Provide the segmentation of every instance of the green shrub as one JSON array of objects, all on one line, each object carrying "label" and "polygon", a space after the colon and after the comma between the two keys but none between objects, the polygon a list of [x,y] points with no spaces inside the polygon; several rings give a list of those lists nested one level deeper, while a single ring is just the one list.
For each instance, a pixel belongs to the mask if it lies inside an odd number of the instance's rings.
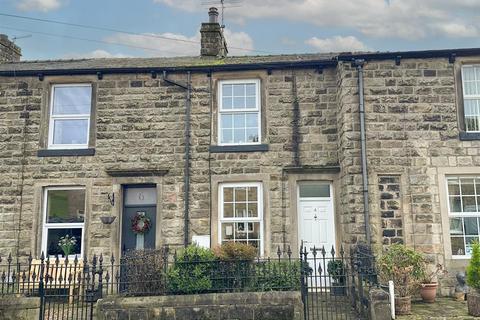
[{"label": "green shrub", "polygon": [[327,271],[330,276],[334,281],[335,283],[340,284],[344,284],[345,282],[345,274],[346,276],[345,270],[345,266],[343,261],[338,259],[333,259],[328,262],[327,267]]},{"label": "green shrub", "polygon": [[210,249],[201,248],[194,246],[190,246],[179,252],[173,265],[169,268],[167,273],[168,285],[168,291],[172,294],[185,294],[202,293],[211,291],[213,287],[212,278],[211,276],[215,266],[215,257],[213,253]]},{"label": "green shrub", "polygon": [[480,243],[476,242],[472,244],[472,255],[469,263],[466,270],[466,281],[469,286],[477,290],[480,290]]},{"label": "green shrub", "polygon": [[250,261],[254,259],[257,255],[257,249],[250,245],[238,242],[226,242],[219,246],[214,249],[215,256],[219,259],[223,261],[236,260],[246,260]]},{"label": "green shrub", "polygon": [[291,291],[300,290],[301,286],[301,261],[271,261],[269,262],[261,262],[255,264],[255,276],[253,280],[251,289],[254,291]]},{"label": "green shrub", "polygon": [[388,247],[387,251],[378,259],[378,267],[381,279],[385,282],[392,280],[394,283],[396,294],[402,297],[410,296],[414,290],[419,286],[420,282],[424,277],[425,265],[425,260],[421,254],[412,249],[400,244],[395,244]]}]

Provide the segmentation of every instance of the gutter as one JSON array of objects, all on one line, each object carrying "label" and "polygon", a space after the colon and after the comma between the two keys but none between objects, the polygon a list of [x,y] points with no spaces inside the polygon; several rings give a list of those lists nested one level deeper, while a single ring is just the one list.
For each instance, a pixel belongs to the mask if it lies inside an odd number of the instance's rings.
[{"label": "gutter", "polygon": [[184,158],[185,156],[184,169],[184,245],[186,248],[189,244],[189,220],[190,198],[190,147],[191,125],[191,121],[190,117],[191,113],[191,74],[188,70],[187,75],[187,83],[185,84],[179,83],[169,79],[168,80],[166,71],[164,71],[162,75],[162,80],[170,84],[174,85],[186,90],[185,109],[186,116],[185,121],[185,151]]},{"label": "gutter", "polygon": [[364,93],[363,65],[366,62],[362,59],[358,59],[354,61],[355,68],[356,66],[358,73],[359,108],[360,124],[361,154],[362,179],[363,181],[363,192],[364,214],[365,231],[366,241],[369,247],[371,244],[370,220],[369,203],[368,177],[367,166],[366,143],[365,116]]},{"label": "gutter", "polygon": [[[197,73],[206,73],[226,71],[261,70],[296,69],[320,69],[328,67],[335,67],[338,63],[333,59],[328,60],[291,61],[283,62],[259,63],[237,64],[233,64],[194,66],[166,67],[139,67],[117,68],[112,67],[100,68],[63,69],[37,70],[33,69],[29,70],[18,70],[14,72],[13,70],[5,71],[0,71],[0,76],[11,77],[18,76],[40,76],[73,75],[94,75],[117,74],[146,73],[151,73],[152,75],[161,74],[164,72],[173,73],[182,73],[186,72]],[[220,60],[215,63],[221,62]]]}]

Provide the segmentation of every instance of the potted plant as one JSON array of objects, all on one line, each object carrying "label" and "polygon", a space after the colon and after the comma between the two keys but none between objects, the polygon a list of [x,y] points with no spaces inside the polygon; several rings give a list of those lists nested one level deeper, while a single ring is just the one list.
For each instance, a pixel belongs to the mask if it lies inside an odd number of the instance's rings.
[{"label": "potted plant", "polygon": [[440,274],[446,274],[447,272],[441,264],[437,264],[435,270],[431,272],[425,270],[424,275],[421,281],[420,294],[424,302],[429,303],[434,303],[435,301],[438,285],[437,279]]},{"label": "potted plant", "polygon": [[476,242],[472,244],[472,255],[469,263],[466,270],[466,281],[470,289],[467,295],[467,299],[468,311],[469,315],[476,316],[480,316],[480,243]]},{"label": "potted plant", "polygon": [[378,259],[378,268],[382,281],[387,282],[391,280],[393,281],[395,289],[395,311],[397,315],[411,314],[411,295],[419,285],[420,281],[424,274],[424,260],[421,254],[412,249],[400,244],[395,244],[390,246],[386,252]]},{"label": "potted plant", "polygon": [[331,288],[331,294],[337,296],[342,296],[346,294],[345,279],[346,281],[345,270],[345,266],[342,260],[337,259],[333,259],[328,262],[327,269],[328,273],[333,281]]}]

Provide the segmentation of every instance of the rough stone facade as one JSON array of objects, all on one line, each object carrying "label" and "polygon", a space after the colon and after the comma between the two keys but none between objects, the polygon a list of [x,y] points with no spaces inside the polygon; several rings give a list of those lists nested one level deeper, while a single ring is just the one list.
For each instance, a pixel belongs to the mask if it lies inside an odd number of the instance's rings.
[{"label": "rough stone facade", "polygon": [[[42,187],[59,185],[87,185],[87,210],[85,244],[88,254],[118,252],[121,205],[111,206],[104,193],[121,193],[121,185],[127,183],[156,183],[161,190],[158,202],[161,214],[158,245],[182,246],[184,224],[185,91],[145,72],[125,74],[104,74],[101,80],[96,76],[45,76],[42,82],[37,76],[0,77],[0,243],[0,254],[18,250],[23,254],[40,252]],[[349,244],[365,241],[362,177],[360,154],[358,72],[350,62],[339,61],[337,65],[323,68],[283,68],[239,71],[199,72],[192,75],[190,219],[189,224],[190,235],[209,235],[218,240],[218,183],[233,181],[257,181],[263,183],[265,218],[265,254],[270,255],[291,245],[296,251],[298,237],[297,206],[291,196],[297,189],[288,180],[295,173],[299,180],[325,179],[326,173],[331,174],[334,183],[337,243]],[[442,263],[453,273],[464,268],[466,261],[450,259],[448,216],[445,211],[444,180],[447,175],[480,175],[479,140],[463,141],[458,138],[462,130],[457,94],[460,84],[456,73],[463,62],[440,58],[402,59],[398,65],[394,59],[367,60],[364,67],[367,149],[372,241],[377,248],[396,242],[403,242],[427,254],[432,263]],[[92,146],[95,150],[95,156],[53,157],[38,157],[37,151],[45,148],[50,83],[80,82],[92,82],[96,91]],[[244,152],[212,152],[210,147],[217,144],[217,87],[219,79],[260,79],[262,99],[262,144],[268,145],[268,151]],[[168,171],[164,176],[117,179],[105,172],[112,169],[151,169]],[[107,215],[119,217],[112,225],[101,224],[100,217]],[[187,74],[179,72],[171,75],[171,79],[184,82]]]}]

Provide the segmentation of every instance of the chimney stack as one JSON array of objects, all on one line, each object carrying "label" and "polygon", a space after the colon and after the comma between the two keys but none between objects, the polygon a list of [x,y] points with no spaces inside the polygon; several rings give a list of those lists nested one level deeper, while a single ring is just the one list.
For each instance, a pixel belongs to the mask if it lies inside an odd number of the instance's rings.
[{"label": "chimney stack", "polygon": [[209,23],[202,23],[200,32],[201,34],[201,56],[219,57],[221,58],[226,56],[228,52],[226,42],[224,37],[223,30],[218,21],[218,9],[214,7],[211,7],[208,12],[209,16]]},{"label": "chimney stack", "polygon": [[21,49],[11,41],[9,40],[7,35],[3,34],[0,34],[0,63],[5,62],[15,62],[20,60],[21,54]]}]

